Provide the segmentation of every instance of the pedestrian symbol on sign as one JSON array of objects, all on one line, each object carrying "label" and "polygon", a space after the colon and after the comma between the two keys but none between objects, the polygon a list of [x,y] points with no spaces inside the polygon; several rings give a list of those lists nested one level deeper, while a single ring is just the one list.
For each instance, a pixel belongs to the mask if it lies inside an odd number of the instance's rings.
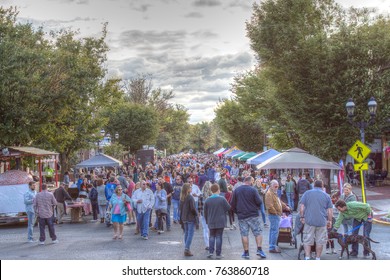
[{"label": "pedestrian symbol on sign", "polygon": [[359,140],[357,140],[353,145],[348,152],[349,155],[351,156],[359,163],[363,162],[371,152],[370,148],[368,147]]},{"label": "pedestrian symbol on sign", "polygon": [[357,158],[359,158],[361,156],[363,159],[364,157],[362,152],[363,150],[362,146],[361,148],[357,143],[356,146],[357,147],[355,151],[356,153],[357,151]]}]

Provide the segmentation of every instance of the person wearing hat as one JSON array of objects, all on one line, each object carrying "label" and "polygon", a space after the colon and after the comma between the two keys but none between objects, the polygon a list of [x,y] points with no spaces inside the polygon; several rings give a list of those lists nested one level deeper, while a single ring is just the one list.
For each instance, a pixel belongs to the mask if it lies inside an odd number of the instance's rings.
[{"label": "person wearing hat", "polygon": [[322,180],[316,180],[314,183],[314,188],[311,190],[307,190],[303,195],[300,202],[300,220],[303,225],[304,223],[303,234],[303,241],[305,253],[305,259],[310,259],[311,246],[316,242],[316,259],[319,260],[322,253],[323,247],[327,242],[328,239],[327,234],[327,228],[332,228],[333,208],[330,196],[322,190],[323,184]]},{"label": "person wearing hat", "polygon": [[69,194],[65,189],[66,184],[63,182],[61,182],[59,188],[56,189],[53,194],[58,203],[56,208],[57,210],[57,220],[59,224],[63,224],[63,223],[62,219],[65,213],[65,200],[72,200],[71,196]]}]

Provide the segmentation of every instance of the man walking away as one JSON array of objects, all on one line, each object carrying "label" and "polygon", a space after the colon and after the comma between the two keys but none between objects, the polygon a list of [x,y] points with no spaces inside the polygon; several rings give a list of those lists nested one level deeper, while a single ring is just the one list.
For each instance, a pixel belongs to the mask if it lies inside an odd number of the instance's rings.
[{"label": "man walking away", "polygon": [[42,191],[36,195],[33,203],[36,214],[37,213],[39,221],[40,236],[39,241],[40,241],[39,245],[44,245],[46,237],[45,234],[45,226],[47,225],[49,230],[49,234],[51,238],[53,243],[58,243],[58,240],[56,236],[53,222],[54,218],[54,213],[53,209],[58,204],[53,194],[47,191],[47,185],[42,183]]},{"label": "man walking away", "polygon": [[259,210],[262,202],[260,197],[256,189],[252,185],[254,180],[251,176],[247,176],[244,180],[243,185],[239,186],[234,190],[232,199],[231,204],[232,210],[237,214],[238,218],[244,253],[242,254],[242,258],[249,259],[249,240],[248,236],[249,232],[249,229],[251,229],[256,241],[257,247],[257,254],[262,258],[266,258],[266,256],[262,249],[262,224],[260,218]]},{"label": "man walking away", "polygon": [[300,216],[301,223],[304,224],[303,233],[303,241],[305,253],[305,259],[310,259],[311,246],[316,242],[316,260],[320,260],[323,248],[328,239],[327,234],[327,228],[331,228],[332,226],[333,211],[332,210],[333,206],[329,195],[322,190],[323,186],[323,181],[317,180],[314,184],[314,189],[305,192],[301,199]]}]

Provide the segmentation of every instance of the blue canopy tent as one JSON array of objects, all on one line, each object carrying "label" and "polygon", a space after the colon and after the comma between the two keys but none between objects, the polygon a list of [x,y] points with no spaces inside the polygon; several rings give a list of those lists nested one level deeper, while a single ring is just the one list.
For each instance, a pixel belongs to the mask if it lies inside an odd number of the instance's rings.
[{"label": "blue canopy tent", "polygon": [[238,154],[244,152],[240,150],[235,150],[225,155],[226,158],[230,158]]},{"label": "blue canopy tent", "polygon": [[270,149],[266,151],[256,155],[248,159],[246,162],[248,164],[256,165],[260,164],[270,158],[276,155],[280,154],[281,153],[273,149]]}]

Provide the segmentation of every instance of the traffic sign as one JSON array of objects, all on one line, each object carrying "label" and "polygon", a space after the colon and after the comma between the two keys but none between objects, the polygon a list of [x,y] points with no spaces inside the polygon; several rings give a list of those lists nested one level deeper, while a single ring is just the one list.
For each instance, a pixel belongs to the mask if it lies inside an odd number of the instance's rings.
[{"label": "traffic sign", "polygon": [[369,166],[367,162],[362,162],[364,163],[354,164],[354,171],[359,171],[368,170],[369,168]]},{"label": "traffic sign", "polygon": [[370,148],[368,147],[363,143],[359,140],[357,140],[353,145],[348,152],[348,154],[352,156],[356,161],[360,163],[364,161],[371,152]]}]

